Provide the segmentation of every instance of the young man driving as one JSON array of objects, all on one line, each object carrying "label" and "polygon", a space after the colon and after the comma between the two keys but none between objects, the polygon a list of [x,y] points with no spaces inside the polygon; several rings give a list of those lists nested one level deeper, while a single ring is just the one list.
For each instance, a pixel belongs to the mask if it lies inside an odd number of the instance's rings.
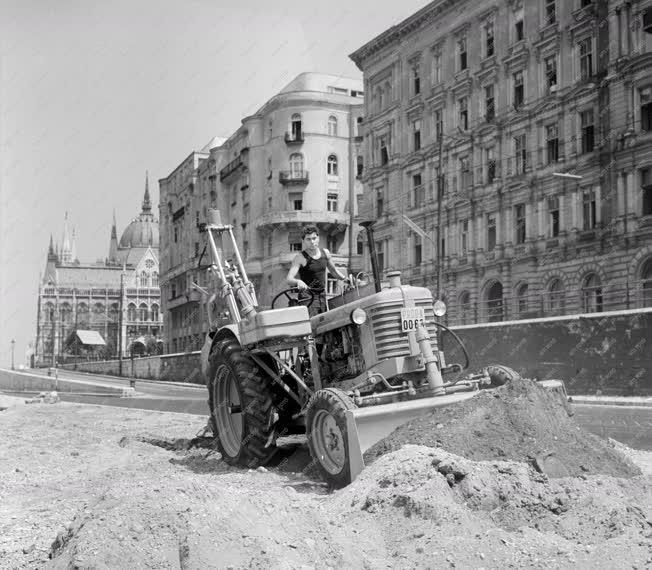
[{"label": "young man driving", "polygon": [[329,251],[319,247],[319,232],[315,226],[307,226],[302,231],[302,251],[296,255],[288,272],[286,280],[289,286],[299,288],[299,298],[305,299],[310,297],[308,290],[312,292],[314,296],[313,302],[309,309],[311,316],[325,311],[326,268],[337,280],[347,281],[347,277],[343,275],[334,265]]}]

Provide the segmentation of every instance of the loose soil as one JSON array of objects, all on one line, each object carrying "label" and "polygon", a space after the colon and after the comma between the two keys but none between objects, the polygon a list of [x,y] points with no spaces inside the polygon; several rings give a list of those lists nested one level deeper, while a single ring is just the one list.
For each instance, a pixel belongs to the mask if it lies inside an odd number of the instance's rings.
[{"label": "loose soil", "polygon": [[627,478],[640,475],[640,469],[633,464],[609,442],[583,430],[573,419],[571,409],[556,392],[549,391],[530,379],[518,379],[496,389],[484,390],[471,399],[455,405],[437,409],[431,413],[400,426],[392,434],[369,449],[365,455],[365,462],[369,464],[382,455],[398,449],[406,444],[417,444],[440,448],[474,461],[507,460],[522,462],[541,467],[550,476],[579,476],[600,474]]},{"label": "loose soil", "polygon": [[[495,397],[489,392],[475,397],[483,412],[475,419],[470,401],[431,427],[439,437],[398,448],[398,432],[389,437],[371,465],[349,487],[333,493],[312,476],[305,446],[289,443],[272,466],[251,471],[227,466],[206,438],[198,437],[206,421],[198,416],[62,403],[10,407],[0,414],[0,568],[406,568],[645,568],[652,564],[652,454],[633,451],[621,445],[588,438],[601,457],[568,459],[563,442],[579,446],[585,437],[564,411],[536,429],[490,402],[508,401],[524,406],[533,392],[516,386]],[[531,457],[541,449],[557,451],[560,464],[578,476],[552,478],[532,468]],[[464,437],[459,423],[470,417],[474,428],[494,425],[493,436]],[[518,454],[510,429],[529,428],[521,443],[530,447]],[[546,430],[553,430],[550,441],[544,438]],[[478,456],[482,447],[495,450]],[[442,438],[442,432],[459,435]],[[413,428],[406,433],[426,433]]]}]

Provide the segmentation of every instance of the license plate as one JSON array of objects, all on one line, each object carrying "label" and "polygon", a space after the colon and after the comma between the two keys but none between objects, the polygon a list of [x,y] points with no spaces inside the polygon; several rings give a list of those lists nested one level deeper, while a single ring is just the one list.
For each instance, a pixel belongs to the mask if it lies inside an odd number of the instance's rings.
[{"label": "license plate", "polygon": [[404,332],[416,331],[419,325],[423,325],[425,328],[425,310],[421,307],[409,307],[401,309],[401,330]]}]

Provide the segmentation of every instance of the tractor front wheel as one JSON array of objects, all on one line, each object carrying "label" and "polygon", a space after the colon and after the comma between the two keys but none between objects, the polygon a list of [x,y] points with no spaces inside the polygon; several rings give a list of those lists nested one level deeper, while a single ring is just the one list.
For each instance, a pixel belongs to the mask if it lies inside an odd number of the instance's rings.
[{"label": "tractor front wheel", "polygon": [[251,359],[243,353],[239,342],[234,338],[228,338],[216,343],[210,355],[210,368],[212,375],[210,382],[211,393],[209,400],[211,420],[219,451],[227,463],[251,468],[266,464],[277,452],[275,441],[275,424],[277,416],[270,387],[270,382]]},{"label": "tractor front wheel", "polygon": [[348,435],[345,412],[356,408],[355,404],[343,391],[333,388],[327,388],[317,391],[314,395],[308,407],[306,418],[306,430],[307,440],[312,457],[316,462],[323,479],[333,487],[340,488],[348,485],[351,481],[350,456],[347,435]]}]

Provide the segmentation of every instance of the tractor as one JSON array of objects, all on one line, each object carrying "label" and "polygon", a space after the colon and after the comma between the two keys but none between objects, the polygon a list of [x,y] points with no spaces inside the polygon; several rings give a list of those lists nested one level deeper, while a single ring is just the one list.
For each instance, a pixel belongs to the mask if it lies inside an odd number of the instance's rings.
[{"label": "tractor", "polygon": [[[218,284],[214,291],[204,291],[209,306],[219,298],[228,309],[228,324],[209,317],[209,330],[201,352],[202,370],[207,380],[210,423],[219,452],[227,463],[253,468],[267,464],[278,452],[277,439],[294,434],[305,434],[313,461],[328,485],[337,488],[349,484],[364,468],[363,452],[398,426],[433,409],[473,397],[480,388],[503,384],[517,373],[501,365],[487,367],[477,374],[461,375],[470,362],[460,338],[437,320],[446,313],[444,303],[434,300],[429,288],[401,284],[400,272],[389,272],[387,285],[383,289],[374,257],[372,227],[366,227],[375,279],[365,286],[356,285],[342,295],[331,298],[326,311],[311,317],[308,308],[315,301],[313,293],[300,299],[295,289],[282,290],[274,299],[270,309],[259,308],[253,284],[249,281],[230,225],[222,224],[219,210],[209,210],[207,222],[199,228],[205,232],[212,259],[209,269]],[[462,348],[466,363],[447,364],[438,344],[438,329],[447,330]],[[234,259],[224,262],[222,246],[225,235],[230,240]]]}]

